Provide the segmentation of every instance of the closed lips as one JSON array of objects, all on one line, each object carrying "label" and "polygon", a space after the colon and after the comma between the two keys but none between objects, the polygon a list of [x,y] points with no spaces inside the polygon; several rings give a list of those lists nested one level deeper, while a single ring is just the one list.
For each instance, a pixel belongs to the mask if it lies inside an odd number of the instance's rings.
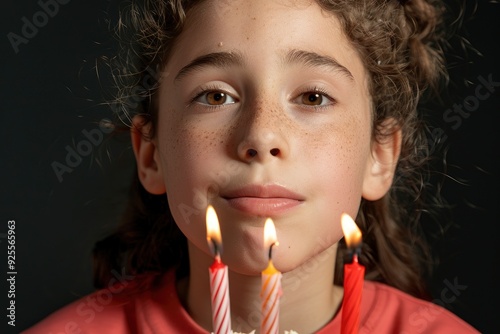
[{"label": "closed lips", "polygon": [[222,197],[227,200],[232,207],[246,214],[261,216],[271,216],[286,212],[292,209],[300,204],[304,201],[303,197],[283,187],[274,185],[266,186],[251,185],[224,193]]}]

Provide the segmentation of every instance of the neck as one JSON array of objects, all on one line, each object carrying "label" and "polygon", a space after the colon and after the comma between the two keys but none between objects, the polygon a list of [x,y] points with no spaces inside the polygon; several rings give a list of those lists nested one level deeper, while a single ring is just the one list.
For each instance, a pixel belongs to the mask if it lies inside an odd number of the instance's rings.
[{"label": "neck", "polygon": [[[280,299],[280,331],[287,330],[293,330],[302,333],[313,332],[318,330],[328,323],[334,316],[338,309],[342,298],[342,289],[333,285],[333,279],[336,254],[336,244],[312,258],[306,263],[290,272],[284,273],[281,281],[283,293]],[[212,327],[208,267],[212,264],[213,258],[205,254],[193,245],[189,244],[190,264],[190,276],[184,293],[180,288],[179,295],[187,310],[195,322],[211,333]],[[258,334],[260,326],[261,306],[259,297],[261,286],[261,279],[260,274],[254,276],[244,275],[234,272],[229,267],[229,283],[231,303],[231,322],[233,331],[248,333],[255,329]]]}]

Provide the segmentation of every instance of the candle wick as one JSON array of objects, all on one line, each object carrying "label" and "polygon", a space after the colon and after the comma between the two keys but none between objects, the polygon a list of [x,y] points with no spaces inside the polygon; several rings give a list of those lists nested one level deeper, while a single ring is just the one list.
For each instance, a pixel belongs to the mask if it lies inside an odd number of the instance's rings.
[{"label": "candle wick", "polygon": [[272,260],[272,250],[273,246],[277,245],[276,241],[274,244],[273,242],[270,246],[269,251],[268,257],[269,255],[269,260]]},{"label": "candle wick", "polygon": [[356,253],[354,253],[353,258],[353,263],[358,263],[358,254]]},{"label": "candle wick", "polygon": [[216,257],[220,257],[220,251],[216,241],[214,239],[210,238],[210,239],[212,245],[212,249],[211,249],[214,256]]}]

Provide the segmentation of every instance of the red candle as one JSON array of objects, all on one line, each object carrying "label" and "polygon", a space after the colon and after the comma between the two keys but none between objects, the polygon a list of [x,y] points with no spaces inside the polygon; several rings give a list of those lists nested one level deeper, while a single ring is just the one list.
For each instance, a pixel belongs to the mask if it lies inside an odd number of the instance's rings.
[{"label": "red candle", "polygon": [[344,263],[344,295],[342,305],[341,334],[354,334],[358,333],[360,318],[360,308],[365,270],[365,267],[358,262],[358,256],[362,239],[362,234],[352,218],[348,215],[344,213],[341,218],[341,223],[347,246],[353,254],[353,258],[352,263]]},{"label": "red candle", "polygon": [[262,283],[260,296],[261,298],[261,334],[274,334],[278,333],[279,327],[279,299],[281,295],[281,278],[282,274],[275,268],[272,262],[272,247],[279,244],[277,240],[276,231],[272,220],[268,218],[265,223],[264,230],[264,247],[269,250],[269,260],[267,268],[261,272]]},{"label": "red candle", "polygon": [[228,269],[226,265],[222,263],[220,255],[222,244],[220,229],[216,213],[213,207],[209,205],[206,213],[207,239],[209,246],[214,256],[214,262],[209,268],[211,299],[212,312],[213,330],[215,334],[227,334],[231,333],[230,302],[229,296]]}]

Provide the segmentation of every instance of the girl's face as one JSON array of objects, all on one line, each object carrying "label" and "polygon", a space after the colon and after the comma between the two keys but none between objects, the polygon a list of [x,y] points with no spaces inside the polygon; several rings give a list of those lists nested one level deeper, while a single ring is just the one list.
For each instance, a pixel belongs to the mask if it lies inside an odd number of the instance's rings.
[{"label": "girl's face", "polygon": [[155,191],[164,186],[174,219],[192,244],[209,254],[206,237],[205,210],[207,203],[214,206],[220,221],[223,243],[223,260],[233,270],[248,274],[258,274],[266,265],[268,251],[263,247],[263,228],[266,217],[271,217],[275,224],[280,245],[273,249],[273,258],[277,268],[285,272],[295,268],[314,256],[336,244],[342,236],[340,217],[343,212],[356,216],[362,195],[372,200],[383,196],[389,186],[379,181],[380,165],[374,161],[382,149],[371,141],[371,102],[368,90],[368,78],[360,59],[344,35],[335,16],[324,11],[314,1],[205,1],[188,14],[185,28],[176,43],[164,71],[159,92],[159,113],[156,138],[151,142],[155,145],[153,176],[143,183],[148,188],[148,182],[156,182]]}]

